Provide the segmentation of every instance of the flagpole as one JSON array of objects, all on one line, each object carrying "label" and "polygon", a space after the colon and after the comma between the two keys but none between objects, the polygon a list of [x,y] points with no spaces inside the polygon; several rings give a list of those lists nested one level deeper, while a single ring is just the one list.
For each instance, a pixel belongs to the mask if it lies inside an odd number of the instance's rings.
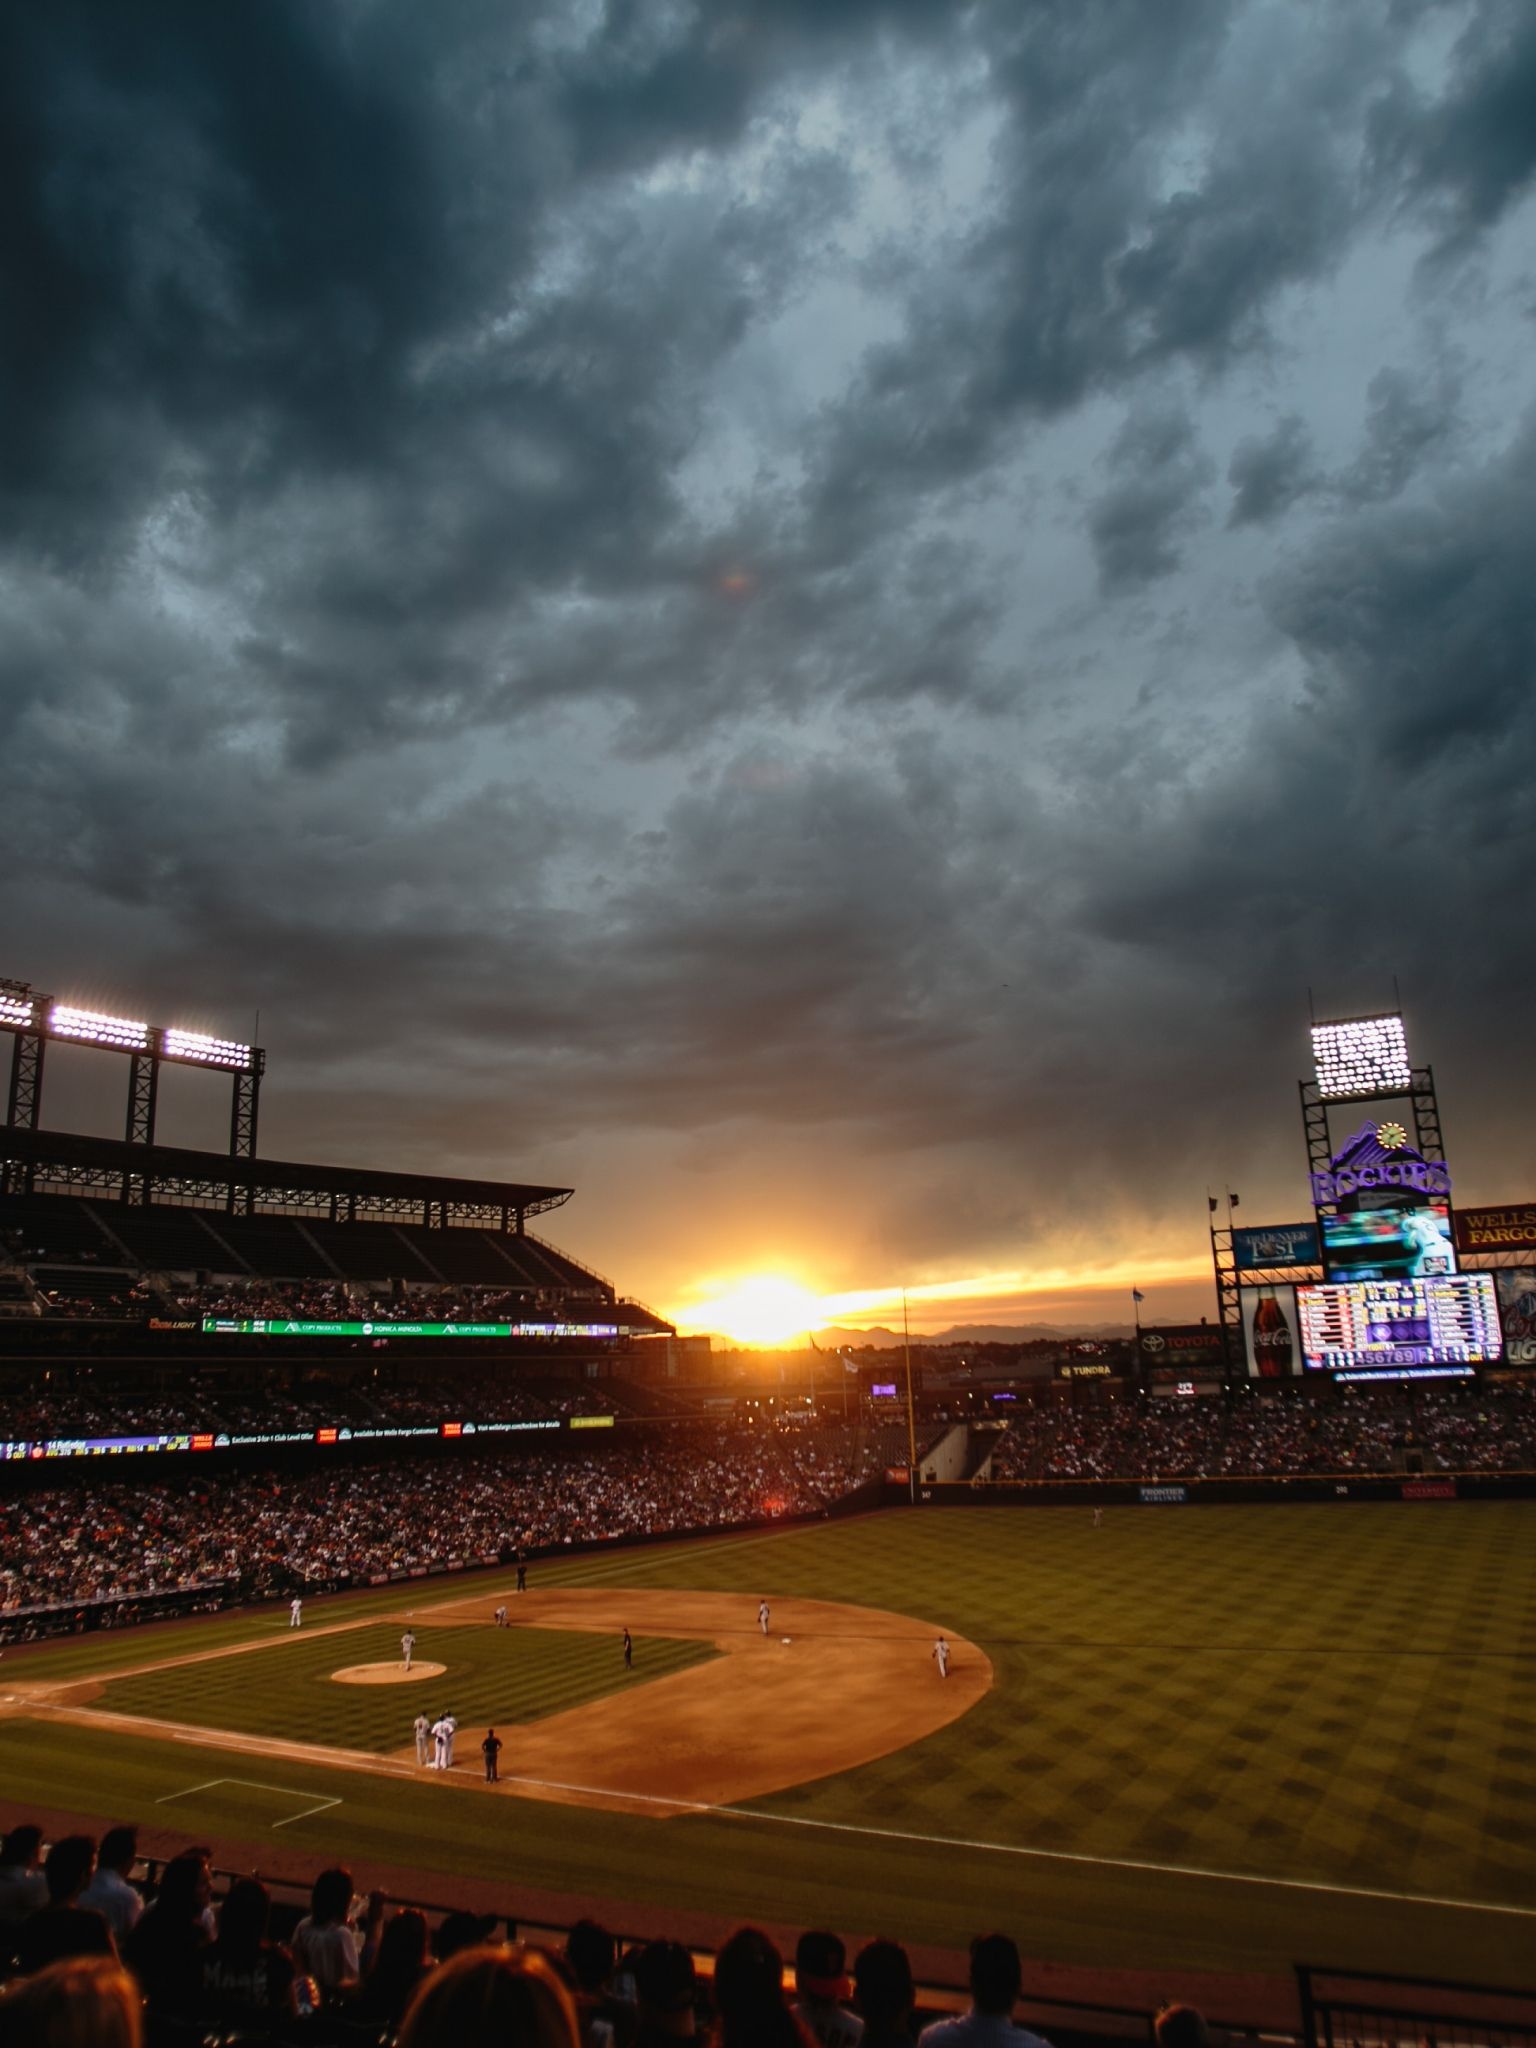
[{"label": "flagpole", "polygon": [[904,1287],[902,1293],[906,1399],[909,1441],[909,1493],[912,1504],[916,1502],[917,1470],[917,1461],[908,1315],[907,1293]]}]

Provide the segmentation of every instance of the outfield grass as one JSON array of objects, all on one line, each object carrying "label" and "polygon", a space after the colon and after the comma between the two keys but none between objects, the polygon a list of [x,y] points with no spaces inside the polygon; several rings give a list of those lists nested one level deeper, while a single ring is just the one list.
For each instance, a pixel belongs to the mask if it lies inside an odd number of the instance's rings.
[{"label": "outfield grass", "polygon": [[106,1709],[251,1734],[385,1753],[413,1744],[413,1719],[425,1708],[431,1718],[451,1709],[467,1736],[492,1723],[511,1726],[543,1718],[706,1660],[717,1654],[707,1643],[673,1638],[635,1638],[636,1669],[625,1672],[617,1638],[568,1630],[420,1623],[416,1629],[416,1661],[444,1664],[444,1674],[407,1684],[357,1686],[336,1683],[331,1676],[338,1667],[373,1662],[399,1662],[398,1628],[392,1624],[342,1632],[290,1631],[262,1649],[110,1679],[96,1704]]},{"label": "outfield grass", "polygon": [[[1097,1532],[1086,1509],[905,1512],[539,1568],[541,1583],[660,1586],[830,1598],[911,1613],[980,1642],[996,1666],[996,1688],[959,1722],[895,1755],[732,1811],[661,1821],[520,1802],[510,1831],[504,1803],[418,1783],[385,1784],[336,1769],[281,1766],[282,1786],[342,1804],[283,1826],[285,1845],[589,1893],[957,1944],[985,1920],[1015,1925],[1031,1953],[1071,1961],[1283,1970],[1294,1959],[1521,1981],[1536,1924],[1536,1503],[1111,1509]],[[41,1802],[118,1819],[231,1767],[192,1745],[0,1721],[0,1775]],[[219,1787],[168,1807],[211,1836],[264,1831]],[[155,1636],[156,1654],[277,1633],[270,1614]],[[19,1678],[91,1669],[92,1645],[81,1641],[8,1665]],[[184,1669],[190,1674],[282,1669],[284,1647]],[[384,1704],[363,1689],[330,1687],[354,1731]],[[368,1604],[312,1602],[314,1621],[369,1612]],[[127,1635],[98,1646],[120,1665],[136,1646]],[[829,1663],[860,1654],[856,1637],[827,1649]],[[298,1660],[287,1699],[306,1698]],[[105,1705],[144,1681],[116,1680]],[[932,1682],[920,1655],[911,1682]]]}]

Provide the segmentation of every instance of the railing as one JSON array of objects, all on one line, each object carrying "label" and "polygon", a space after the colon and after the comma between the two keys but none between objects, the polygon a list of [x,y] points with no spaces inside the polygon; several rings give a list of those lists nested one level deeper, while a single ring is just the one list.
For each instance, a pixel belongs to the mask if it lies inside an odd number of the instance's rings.
[{"label": "railing", "polygon": [[1297,1964],[1296,1973],[1306,2048],[1536,2048],[1536,1991]]}]

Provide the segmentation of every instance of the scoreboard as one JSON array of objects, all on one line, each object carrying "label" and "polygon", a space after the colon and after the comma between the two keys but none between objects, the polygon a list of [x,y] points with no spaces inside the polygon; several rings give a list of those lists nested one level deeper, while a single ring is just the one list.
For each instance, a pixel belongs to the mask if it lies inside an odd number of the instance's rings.
[{"label": "scoreboard", "polygon": [[1469,1376],[1477,1365],[1498,1360],[1503,1349],[1493,1278],[1485,1272],[1397,1279],[1353,1281],[1297,1288],[1297,1302],[1305,1367],[1329,1372],[1341,1380]]}]

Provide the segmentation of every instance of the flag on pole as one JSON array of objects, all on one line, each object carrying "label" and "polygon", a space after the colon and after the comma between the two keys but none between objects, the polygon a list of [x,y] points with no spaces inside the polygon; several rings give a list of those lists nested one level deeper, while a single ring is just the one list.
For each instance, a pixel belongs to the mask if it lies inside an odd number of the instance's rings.
[{"label": "flag on pole", "polygon": [[1143,1302],[1145,1297],[1142,1291],[1137,1288],[1133,1287],[1132,1291],[1133,1301],[1137,1303]]}]

